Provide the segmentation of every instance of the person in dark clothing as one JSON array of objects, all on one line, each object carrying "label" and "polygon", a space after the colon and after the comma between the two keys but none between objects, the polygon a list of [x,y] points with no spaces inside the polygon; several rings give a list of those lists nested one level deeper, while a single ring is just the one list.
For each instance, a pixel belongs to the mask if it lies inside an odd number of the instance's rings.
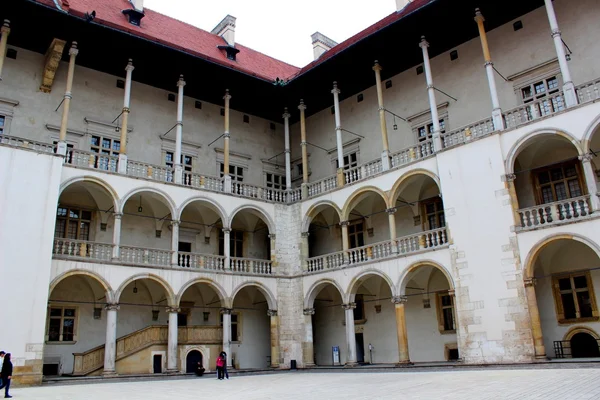
[{"label": "person in dark clothing", "polygon": [[13,371],[13,366],[11,360],[11,353],[7,353],[4,358],[0,374],[2,378],[2,383],[0,386],[0,390],[5,387],[5,398],[13,398],[9,394],[9,389]]},{"label": "person in dark clothing", "polygon": [[226,379],[229,379],[229,377],[227,369],[227,353],[223,351],[223,352],[220,353],[220,356],[223,357],[224,361],[223,369],[224,375]]},{"label": "person in dark clothing", "polygon": [[225,359],[224,358],[221,354],[223,353],[221,353],[217,359],[216,361],[217,375],[217,379],[222,380],[223,380],[224,372]]}]

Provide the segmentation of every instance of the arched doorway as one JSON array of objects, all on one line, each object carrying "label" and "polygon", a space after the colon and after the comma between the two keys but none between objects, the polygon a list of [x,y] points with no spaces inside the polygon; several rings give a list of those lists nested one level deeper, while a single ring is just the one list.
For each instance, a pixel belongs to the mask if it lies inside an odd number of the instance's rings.
[{"label": "arched doorway", "polygon": [[589,358],[600,357],[600,351],[598,345],[598,340],[594,337],[588,333],[583,332],[579,332],[574,335],[570,340],[571,348],[571,352],[572,358]]},{"label": "arched doorway", "polygon": [[187,354],[186,359],[186,373],[196,373],[197,370],[199,365],[203,365],[203,359],[202,354],[200,351],[196,350],[192,350]]}]

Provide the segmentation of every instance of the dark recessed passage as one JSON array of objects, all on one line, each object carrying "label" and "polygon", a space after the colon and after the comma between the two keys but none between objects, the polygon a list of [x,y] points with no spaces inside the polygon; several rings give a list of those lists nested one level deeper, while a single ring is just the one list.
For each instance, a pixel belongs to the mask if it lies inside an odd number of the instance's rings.
[{"label": "dark recessed passage", "polygon": [[174,102],[175,102],[175,94],[170,93],[169,95],[168,93],[168,100]]},{"label": "dark recessed passage", "polygon": [[364,98],[363,94],[359,94],[358,96],[357,94],[357,102],[361,102],[365,99]]},{"label": "dark recessed passage", "polygon": [[521,20],[517,20],[519,21],[514,22],[513,27],[515,32],[523,28],[523,24]]},{"label": "dark recessed passage", "polygon": [[195,101],[195,108],[198,109],[202,109],[202,102],[200,101]]},{"label": "dark recessed passage", "polygon": [[453,61],[457,59],[458,59],[458,51],[456,50],[454,50],[450,52],[450,59]]},{"label": "dark recessed passage", "polygon": [[419,75],[423,73],[424,71],[424,70],[423,66],[419,66],[416,68],[416,72],[418,76]]},{"label": "dark recessed passage", "polygon": [[122,89],[124,89],[125,85],[125,81],[120,79],[119,78],[116,82],[116,87]]},{"label": "dark recessed passage", "polygon": [[385,82],[385,88],[388,89],[392,87],[392,82],[393,81],[389,80]]},{"label": "dark recessed passage", "polygon": [[6,58],[12,59],[16,59],[17,57],[17,50],[9,48],[6,53]]}]

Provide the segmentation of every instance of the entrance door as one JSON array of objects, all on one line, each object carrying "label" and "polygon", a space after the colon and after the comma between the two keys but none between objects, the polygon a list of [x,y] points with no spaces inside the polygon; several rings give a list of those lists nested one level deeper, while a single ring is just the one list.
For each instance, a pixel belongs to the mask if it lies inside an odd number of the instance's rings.
[{"label": "entrance door", "polygon": [[195,373],[198,367],[198,363],[202,363],[202,354],[199,352],[201,351],[193,350],[188,353],[188,354],[186,358],[186,373]]},{"label": "entrance door", "polygon": [[154,355],[153,358],[153,372],[156,373],[162,373],[162,355]]},{"label": "entrance door", "polygon": [[581,358],[596,357],[600,357],[600,352],[598,342],[594,337],[586,333],[581,332],[574,335],[570,340],[571,344],[571,350],[572,358]]},{"label": "entrance door", "polygon": [[359,363],[364,363],[364,342],[363,333],[356,333],[355,336],[356,343],[357,361]]}]

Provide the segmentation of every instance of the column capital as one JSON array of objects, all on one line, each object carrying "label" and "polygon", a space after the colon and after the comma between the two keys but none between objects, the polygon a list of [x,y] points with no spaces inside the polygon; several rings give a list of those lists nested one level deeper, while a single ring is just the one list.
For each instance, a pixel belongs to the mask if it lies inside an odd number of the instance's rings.
[{"label": "column capital", "polygon": [[335,80],[333,83],[333,90],[332,88],[331,93],[335,95],[336,94],[342,93],[341,92],[338,88],[337,83]]},{"label": "column capital", "polygon": [[343,227],[346,226],[348,226],[350,223],[350,221],[340,221],[339,225]]},{"label": "column capital", "polygon": [[128,72],[133,71],[135,68],[132,63],[132,59],[130,58],[128,61],[128,63],[125,69]]},{"label": "column capital", "polygon": [[276,238],[276,234],[269,234],[268,236],[271,240],[275,240]]},{"label": "column capital", "polygon": [[232,231],[231,230],[230,228],[223,227],[222,229],[223,233],[228,234]]},{"label": "column capital", "polygon": [[306,315],[314,315],[315,313],[315,309],[313,308],[307,308],[303,310],[303,314]]},{"label": "column capital", "polygon": [[223,99],[227,101],[227,100],[231,99],[232,96],[230,94],[228,89],[226,89],[225,94],[223,98]]},{"label": "column capital", "polygon": [[579,156],[578,159],[583,162],[590,162],[594,159],[594,155],[590,153],[586,153],[586,154]]},{"label": "column capital", "polygon": [[177,307],[167,306],[166,308],[166,312],[169,313],[178,313],[182,310],[181,309]]},{"label": "column capital", "polygon": [[474,20],[478,23],[482,23],[486,20],[485,19],[481,12],[479,8],[476,8],[475,11],[475,15]]},{"label": "column capital", "polygon": [[232,313],[232,309],[228,308],[221,308],[220,311],[221,315],[222,314],[230,315]]},{"label": "column capital", "polygon": [[451,296],[455,296],[455,290],[453,289],[449,289],[448,291],[448,295]]},{"label": "column capital", "polygon": [[391,300],[392,303],[397,304],[403,304],[407,303],[408,299],[408,297],[406,296],[393,296]]},{"label": "column capital", "polygon": [[120,309],[120,305],[116,303],[107,303],[104,308],[108,311],[117,311]]},{"label": "column capital", "polygon": [[269,309],[267,310],[267,314],[269,317],[273,317],[278,315],[278,311],[274,309]]},{"label": "column capital", "polygon": [[123,213],[119,212],[117,212],[113,214],[115,219],[121,219],[123,217]]},{"label": "column capital", "polygon": [[77,55],[79,51],[77,47],[77,42],[75,41],[73,41],[71,47],[69,51],[69,55],[71,56],[72,55],[77,56]]},{"label": "column capital", "polygon": [[430,46],[429,42],[426,41],[425,36],[421,36],[421,40],[419,44],[419,47],[424,48],[428,48]]},{"label": "column capital", "polygon": [[552,38],[554,38],[558,36],[559,37],[561,36],[561,32],[560,29],[553,29],[551,33]]},{"label": "column capital", "polygon": [[184,87],[186,84],[186,82],[185,82],[183,74],[181,74],[177,83],[177,86],[180,87]]},{"label": "column capital", "polygon": [[308,238],[310,234],[309,232],[302,232],[301,235],[301,237],[306,238]]},{"label": "column capital", "polygon": [[349,310],[357,308],[356,307],[356,303],[352,302],[353,303],[342,304],[342,308],[345,310]]},{"label": "column capital", "polygon": [[223,136],[225,137],[223,138],[229,139],[230,137],[230,132],[226,131],[228,132],[225,132]]},{"label": "column capital", "polygon": [[288,108],[286,106],[284,109],[284,114],[282,116],[283,119],[286,120],[290,118],[291,116],[292,115],[288,112]]},{"label": "column capital", "polygon": [[374,65],[372,68],[374,71],[381,71],[383,69],[379,63],[378,64],[378,60],[375,60]]},{"label": "column capital", "polygon": [[536,279],[534,278],[528,278],[524,279],[524,286],[527,287],[535,287],[536,283]]},{"label": "column capital", "polygon": [[298,107],[299,110],[302,111],[306,110],[307,107],[306,106],[304,103],[303,98],[302,100],[301,98],[300,103]]},{"label": "column capital", "polygon": [[386,209],[386,212],[389,214],[396,214],[394,213],[398,210],[397,209],[396,207],[394,207]]},{"label": "column capital", "polygon": [[4,19],[4,21],[2,27],[0,28],[0,32],[3,34],[9,34],[10,32],[10,22],[8,19]]},{"label": "column capital", "polygon": [[503,180],[507,182],[512,182],[516,180],[516,174],[512,173],[511,174],[507,174],[503,176]]},{"label": "column capital", "polygon": [[172,226],[178,226],[180,223],[180,221],[178,220],[172,220],[171,223]]}]

